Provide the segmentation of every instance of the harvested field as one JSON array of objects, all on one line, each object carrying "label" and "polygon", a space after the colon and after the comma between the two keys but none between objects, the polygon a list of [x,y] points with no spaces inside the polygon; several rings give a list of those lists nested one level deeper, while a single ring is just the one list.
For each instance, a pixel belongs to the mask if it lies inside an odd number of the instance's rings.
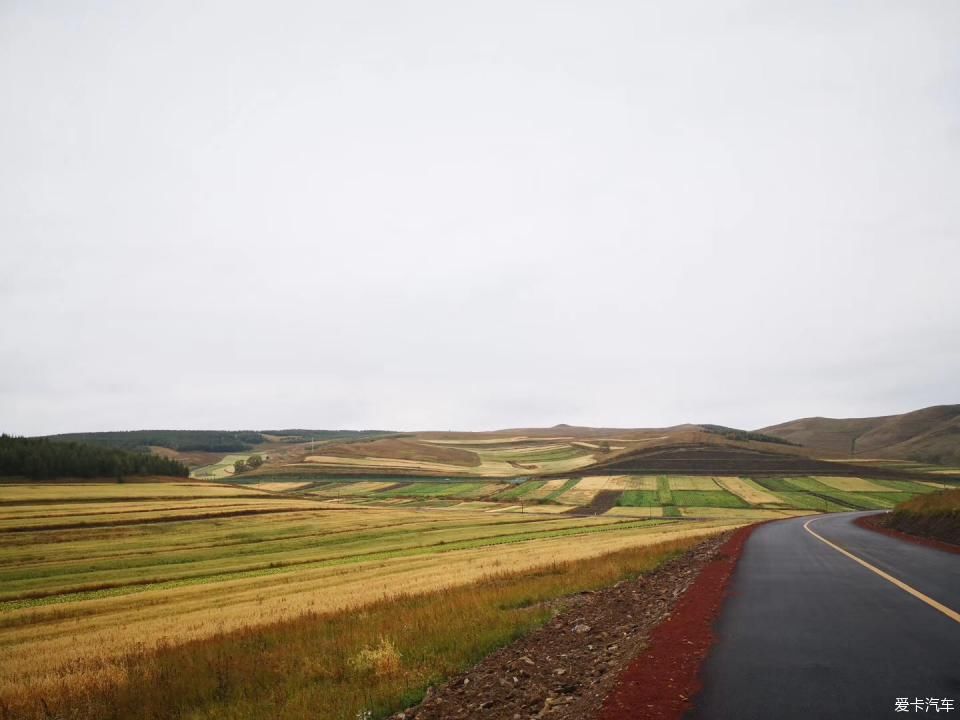
[{"label": "harvested field", "polygon": [[565,505],[543,504],[527,504],[522,506],[519,505],[513,506],[516,512],[522,512],[525,514],[541,514],[552,515],[569,513],[572,506]]},{"label": "harvested field", "polygon": [[[409,596],[382,599],[354,610],[297,616],[268,626],[248,626],[187,644],[175,643],[141,648],[114,671],[109,664],[98,666],[98,674],[75,682],[69,677],[46,686],[28,683],[9,690],[0,686],[0,702],[15,717],[34,720],[68,716],[73,720],[154,718],[193,717],[215,718],[306,717],[328,720],[389,715],[420,696],[426,686],[466,669],[495,649],[551,620],[557,607],[588,599],[593,591],[646,572],[700,541],[692,537],[571,561],[554,562],[517,572],[508,571],[461,586]],[[656,581],[648,598],[675,597],[677,591]],[[656,618],[667,608],[662,603],[642,602]],[[624,628],[636,625],[629,615],[611,613]],[[693,576],[682,563],[678,577]],[[633,653],[626,647],[621,654],[627,658]],[[612,594],[624,593],[619,584]],[[543,672],[552,677],[552,665]]]},{"label": "harvested field", "polygon": [[859,492],[863,491],[872,492],[882,492],[889,489],[880,484],[869,480],[853,477],[832,477],[818,476],[817,480],[821,483],[833,489],[844,491]]},{"label": "harvested field", "polygon": [[782,500],[765,489],[752,480],[735,477],[720,477],[715,479],[718,485],[723,489],[738,496],[750,505],[781,504]]},{"label": "harvested field", "polygon": [[284,482],[273,482],[257,483],[252,486],[257,489],[272,492],[290,492],[298,490],[312,484],[309,482],[300,482],[296,481]]},{"label": "harvested field", "polygon": [[663,508],[657,505],[653,505],[634,503],[626,504],[622,504],[608,510],[604,515],[618,517],[663,517]]},{"label": "harvested field", "polygon": [[543,481],[541,485],[525,496],[532,500],[541,500],[549,497],[561,490],[567,482],[567,480],[561,479]]},{"label": "harvested field", "polygon": [[581,487],[581,481],[574,481],[572,485],[561,494],[556,497],[557,502],[569,505],[589,505],[600,491],[600,487]]},{"label": "harvested field", "polygon": [[694,491],[715,491],[720,489],[714,478],[701,476],[679,477],[672,476],[668,478],[670,490]]},{"label": "harvested field", "polygon": [[[657,525],[615,517],[579,518],[485,511],[491,504],[460,504],[444,510],[424,511],[370,507],[351,509],[345,504],[261,496],[266,515],[206,519],[200,514],[210,508],[166,508],[167,522],[155,523],[140,515],[144,501],[134,496],[136,525],[0,534],[0,646],[5,647],[0,667],[0,696],[28,685],[50,687],[87,682],[91,676],[112,677],[124,672],[117,658],[140,641],[149,645],[164,637],[173,644],[230,629],[293,617],[304,611],[337,610],[401,591],[413,592],[474,581],[491,572],[529,568],[675,537],[695,537],[728,526],[727,521]],[[47,503],[17,508],[27,515],[70,510]]]},{"label": "harvested field", "polygon": [[206,482],[187,482],[181,483],[166,482],[162,483],[66,483],[0,484],[0,505],[26,501],[35,502],[105,501],[114,499],[125,502],[135,499],[145,499],[217,497],[247,497],[258,496],[257,492],[243,486],[214,484]]},{"label": "harvested field", "polygon": [[398,483],[383,481],[348,481],[331,484],[325,487],[321,487],[312,491],[313,494],[321,495],[354,496],[381,493],[387,489],[395,487]]},{"label": "harvested field", "polygon": [[626,475],[612,475],[610,476],[590,476],[582,478],[578,483],[577,489],[591,490],[652,490],[657,488],[655,477],[630,476]]}]

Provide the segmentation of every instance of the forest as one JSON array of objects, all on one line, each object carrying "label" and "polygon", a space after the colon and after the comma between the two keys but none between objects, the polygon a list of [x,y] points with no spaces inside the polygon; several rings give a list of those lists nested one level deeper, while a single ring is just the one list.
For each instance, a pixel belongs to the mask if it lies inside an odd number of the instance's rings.
[{"label": "forest", "polygon": [[58,442],[78,442],[106,447],[140,452],[149,450],[150,446],[163,447],[182,452],[200,451],[219,452],[239,452],[249,450],[254,445],[265,441],[261,432],[250,431],[186,430],[135,430],[129,431],[74,433],[46,436],[51,440]]},{"label": "forest", "polygon": [[0,436],[0,476],[21,476],[35,480],[50,480],[60,478],[121,478],[132,475],[155,475],[179,477],[189,477],[187,466],[175,460],[143,452],[135,452],[74,442],[56,442],[43,438],[12,437],[5,434]]}]

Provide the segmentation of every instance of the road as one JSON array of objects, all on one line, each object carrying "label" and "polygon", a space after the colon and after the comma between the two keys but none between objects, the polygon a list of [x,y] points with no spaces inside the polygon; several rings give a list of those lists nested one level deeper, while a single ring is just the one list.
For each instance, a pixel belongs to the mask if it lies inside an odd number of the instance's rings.
[{"label": "road", "polygon": [[[918,714],[912,703],[908,713],[895,712],[897,698],[953,699],[953,712],[940,711],[939,717],[960,719],[960,571],[960,556],[866,530],[853,524],[854,518],[872,513],[843,513],[769,523],[758,528],[747,542],[715,629],[718,639],[702,669],[704,686],[686,720],[882,718],[904,718]],[[839,547],[875,567],[873,571],[840,551]]]}]

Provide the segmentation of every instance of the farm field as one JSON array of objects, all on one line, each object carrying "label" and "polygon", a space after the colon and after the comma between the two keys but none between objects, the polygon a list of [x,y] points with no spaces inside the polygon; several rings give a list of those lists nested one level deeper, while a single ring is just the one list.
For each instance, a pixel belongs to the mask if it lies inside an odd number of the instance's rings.
[{"label": "farm field", "polygon": [[463,501],[441,509],[366,506],[230,487],[171,483],[153,487],[138,485],[0,486],[0,700],[28,687],[53,689],[123,673],[125,654],[160,641],[176,644],[239,628],[294,618],[305,612],[331,612],[396,595],[474,582],[494,573],[528,569],[671,540],[700,537],[744,523],[744,518],[719,518],[691,522],[611,516],[585,517],[488,511],[512,508],[509,504]]},{"label": "farm field", "polygon": [[472,508],[489,512],[570,513],[590,514],[594,503],[600,502],[596,513],[608,513],[612,506],[624,508],[662,508],[661,514],[668,517],[716,517],[717,513],[706,508],[724,508],[737,511],[744,517],[767,517],[761,510],[786,511],[797,510],[827,512],[889,508],[915,495],[935,492],[938,486],[925,481],[888,480],[823,476],[780,477],[605,475],[543,479],[483,479],[419,476],[372,476],[354,477],[341,475],[313,483],[272,481],[244,486],[250,489],[264,487],[293,496],[371,506],[451,508],[468,501],[479,503]]}]

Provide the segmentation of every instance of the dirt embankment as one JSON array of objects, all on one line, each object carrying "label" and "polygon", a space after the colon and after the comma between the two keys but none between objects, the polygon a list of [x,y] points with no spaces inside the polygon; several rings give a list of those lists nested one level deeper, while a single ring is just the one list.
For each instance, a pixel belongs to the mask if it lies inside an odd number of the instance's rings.
[{"label": "dirt embankment", "polygon": [[[498,720],[549,718],[555,720],[580,720],[597,717],[623,674],[646,647],[651,631],[667,618],[704,569],[714,565],[731,533],[712,538],[653,572],[600,591],[580,594],[556,603],[557,616],[543,628],[499,650],[441,688],[431,689],[421,704],[393,716],[397,720],[453,720],[471,718]],[[671,683],[669,691],[684,698],[691,694],[687,687]],[[686,683],[694,679],[702,656],[695,656]],[[666,667],[657,657],[648,660],[645,654],[639,662]],[[667,645],[651,649],[654,654],[667,652]],[[718,607],[721,590],[711,599]],[[689,654],[687,645],[673,650]],[[677,669],[670,663],[669,673]]]},{"label": "dirt embankment", "polygon": [[860,518],[855,522],[862,527],[887,534],[902,540],[914,542],[950,552],[960,554],[960,513],[935,515],[924,515],[896,512],[880,515],[873,515]]},{"label": "dirt embankment", "polygon": [[866,527],[906,534],[907,538],[920,538],[927,541],[946,544],[946,549],[955,548],[960,549],[960,488],[917,496],[900,504],[890,513],[878,516],[869,516],[860,520],[860,524]]}]

